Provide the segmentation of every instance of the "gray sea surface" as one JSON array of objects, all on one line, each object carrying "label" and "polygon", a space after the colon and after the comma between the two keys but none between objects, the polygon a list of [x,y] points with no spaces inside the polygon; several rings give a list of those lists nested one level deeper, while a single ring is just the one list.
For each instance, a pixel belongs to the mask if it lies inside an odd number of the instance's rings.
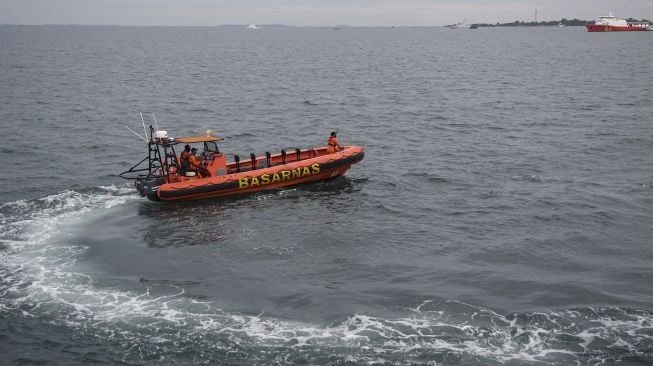
[{"label": "gray sea surface", "polygon": [[[0,181],[0,365],[147,365],[200,364],[255,365],[539,365],[652,364],[653,347],[653,32],[587,33],[583,27],[486,28],[458,31],[441,28],[390,28],[214,27],[0,26],[0,154],[4,166]],[[338,131],[341,144],[364,146],[366,157],[344,176],[327,182],[233,198],[173,204],[150,203],[118,176],[148,153],[145,144],[124,126],[142,132],[140,113],[173,136],[201,134],[208,128],[226,139],[219,146],[229,156],[325,145],[330,131]]]}]

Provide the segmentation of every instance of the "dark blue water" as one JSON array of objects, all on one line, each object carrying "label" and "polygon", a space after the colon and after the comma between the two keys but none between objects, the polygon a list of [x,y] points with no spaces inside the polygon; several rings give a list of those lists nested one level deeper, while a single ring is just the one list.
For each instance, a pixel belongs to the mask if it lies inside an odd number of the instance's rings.
[{"label": "dark blue water", "polygon": [[[4,166],[0,178],[0,364],[151,364],[324,365],[653,364],[653,77],[651,59],[653,32],[590,34],[580,27],[459,30],[432,28],[265,28],[253,31],[238,27],[184,28],[0,26],[0,153]],[[366,158],[343,177],[328,182],[237,198],[178,204],[158,204],[146,201],[116,175],[144,157],[146,148],[125,126],[140,131],[140,112],[156,112],[157,122],[173,136],[200,134],[209,128],[226,139],[220,148],[230,155],[324,145],[329,132],[337,129],[341,143],[366,147]]]}]

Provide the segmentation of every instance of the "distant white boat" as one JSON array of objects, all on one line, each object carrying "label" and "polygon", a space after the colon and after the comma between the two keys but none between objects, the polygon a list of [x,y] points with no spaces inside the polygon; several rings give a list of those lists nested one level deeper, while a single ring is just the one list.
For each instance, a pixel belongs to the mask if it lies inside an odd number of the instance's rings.
[{"label": "distant white boat", "polygon": [[254,24],[250,24],[247,28],[248,29],[259,29],[262,28]]},{"label": "distant white boat", "polygon": [[471,29],[472,27],[472,25],[467,23],[467,19],[466,19],[462,22],[447,26],[451,29]]}]

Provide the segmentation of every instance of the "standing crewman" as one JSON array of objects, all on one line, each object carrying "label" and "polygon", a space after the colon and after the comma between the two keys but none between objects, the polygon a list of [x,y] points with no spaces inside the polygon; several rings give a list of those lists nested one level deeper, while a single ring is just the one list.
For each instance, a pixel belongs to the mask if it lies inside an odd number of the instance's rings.
[{"label": "standing crewman", "polygon": [[334,153],[340,150],[343,150],[342,146],[339,143],[337,139],[337,133],[335,132],[331,132],[330,136],[327,143],[328,144],[327,149],[327,153]]},{"label": "standing crewman", "polygon": [[191,148],[190,145],[185,145],[184,150],[181,154],[180,159],[180,174],[183,175],[187,172],[189,168]]}]

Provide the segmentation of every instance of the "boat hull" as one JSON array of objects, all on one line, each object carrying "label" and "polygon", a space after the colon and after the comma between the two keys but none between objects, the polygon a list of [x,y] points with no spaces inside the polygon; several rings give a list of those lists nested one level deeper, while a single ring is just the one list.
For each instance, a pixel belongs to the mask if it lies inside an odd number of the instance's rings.
[{"label": "boat hull", "polygon": [[644,26],[619,26],[611,25],[591,24],[587,24],[586,27],[589,32],[611,32],[634,31],[644,31],[648,29]]},{"label": "boat hull", "polygon": [[343,151],[279,165],[237,173],[182,182],[166,183],[150,190],[147,196],[150,200],[167,202],[231,196],[261,191],[281,188],[294,185],[331,179],[343,174],[354,164],[362,160],[364,156],[364,151],[362,147],[352,146],[347,146]]}]

